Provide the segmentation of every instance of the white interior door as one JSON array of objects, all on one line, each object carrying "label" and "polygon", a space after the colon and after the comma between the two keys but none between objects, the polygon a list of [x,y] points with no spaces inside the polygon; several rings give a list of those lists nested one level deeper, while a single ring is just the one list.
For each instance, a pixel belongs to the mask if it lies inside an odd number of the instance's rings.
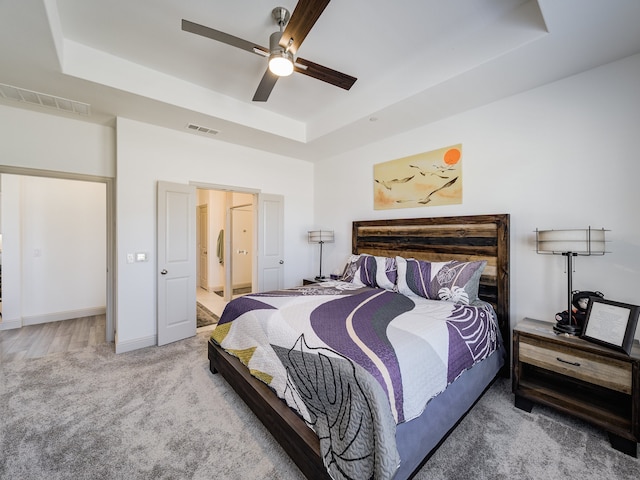
[{"label": "white interior door", "polygon": [[159,181],[158,186],[157,238],[157,287],[158,309],[157,342],[159,346],[196,335],[196,329],[196,188],[193,186]]},{"label": "white interior door", "polygon": [[257,278],[258,292],[281,289],[284,284],[284,197],[280,195],[264,194],[258,194],[258,207],[257,211],[258,217],[257,246]]}]

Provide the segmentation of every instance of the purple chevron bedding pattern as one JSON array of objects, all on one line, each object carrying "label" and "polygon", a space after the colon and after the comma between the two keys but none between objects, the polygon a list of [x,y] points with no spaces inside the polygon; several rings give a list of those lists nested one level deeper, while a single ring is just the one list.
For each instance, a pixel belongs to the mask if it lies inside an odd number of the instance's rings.
[{"label": "purple chevron bedding pattern", "polygon": [[491,306],[483,303],[473,306],[406,296],[392,291],[335,281],[293,289],[243,296],[229,303],[212,335],[214,341],[245,364],[253,375],[267,384],[317,432],[325,465],[333,479],[392,478],[400,462],[395,445],[395,425],[419,416],[431,398],[441,392],[463,372],[499,348],[500,338]]}]

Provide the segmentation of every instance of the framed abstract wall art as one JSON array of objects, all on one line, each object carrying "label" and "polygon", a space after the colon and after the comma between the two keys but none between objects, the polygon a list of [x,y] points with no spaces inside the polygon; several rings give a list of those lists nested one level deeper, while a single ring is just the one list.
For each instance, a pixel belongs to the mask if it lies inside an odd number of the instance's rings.
[{"label": "framed abstract wall art", "polygon": [[458,144],[438,149],[381,163],[374,165],[374,209],[379,210],[388,209],[462,204],[462,145]]}]

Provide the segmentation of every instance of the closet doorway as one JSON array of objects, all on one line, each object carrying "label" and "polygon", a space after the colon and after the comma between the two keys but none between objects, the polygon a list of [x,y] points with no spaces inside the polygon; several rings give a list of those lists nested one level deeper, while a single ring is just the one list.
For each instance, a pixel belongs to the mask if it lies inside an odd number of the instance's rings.
[{"label": "closet doorway", "polygon": [[[0,329],[19,329],[23,326],[54,322],[71,318],[105,314],[104,341],[114,342],[116,324],[113,317],[114,287],[113,265],[114,235],[114,182],[111,178],[6,166],[0,166],[0,177],[6,190],[2,196],[3,225],[6,235],[3,277],[6,286],[3,290],[5,304]],[[69,215],[64,205],[79,209],[90,219],[78,227],[74,222],[76,214]],[[79,263],[88,267],[81,271],[90,275],[78,284],[72,267]],[[91,240],[84,242],[85,234],[91,234]],[[96,239],[96,232],[101,232]]]}]

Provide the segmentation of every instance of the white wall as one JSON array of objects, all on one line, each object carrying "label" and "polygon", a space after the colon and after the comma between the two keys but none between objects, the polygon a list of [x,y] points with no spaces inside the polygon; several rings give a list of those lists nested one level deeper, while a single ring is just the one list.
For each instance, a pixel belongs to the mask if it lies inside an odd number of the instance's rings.
[{"label": "white wall", "polygon": [[[20,208],[15,208],[10,200],[20,198],[21,192],[20,182],[10,180],[9,176],[3,174],[0,181],[2,192],[1,218],[2,222],[3,240],[2,291],[3,302],[2,307],[2,318],[0,324],[0,328],[19,328],[22,324],[22,316],[21,312],[22,298],[21,283],[22,285],[21,254],[9,255],[3,252],[22,252],[20,231],[21,215]],[[6,281],[13,277],[14,281]]]},{"label": "white wall", "polygon": [[[527,316],[552,321],[555,313],[566,308],[565,257],[536,255],[535,250],[535,229],[603,227],[610,229],[610,253],[602,257],[577,257],[573,279],[573,289],[602,291],[608,299],[640,305],[640,223],[638,219],[640,166],[637,141],[640,128],[640,54],[625,59],[374,144],[330,158],[317,165],[315,179],[315,217],[317,226],[336,229],[336,243],[325,247],[325,267],[328,272],[342,265],[350,250],[351,221],[356,220],[501,213],[511,213],[511,325]],[[462,205],[373,211],[373,164],[439,148],[462,142],[464,178]]]},{"label": "white wall", "polygon": [[34,324],[104,313],[106,301],[106,185],[101,183],[2,174],[3,198],[3,235],[5,242],[3,273],[3,308],[2,327]]},{"label": "white wall", "polygon": [[209,207],[209,227],[208,240],[209,244],[208,249],[209,268],[208,281],[208,290],[210,291],[214,289],[219,290],[223,289],[224,285],[224,265],[220,263],[217,253],[217,242],[220,231],[224,229],[225,209],[225,199],[226,193],[221,191],[212,191],[208,191]]},{"label": "white wall", "polygon": [[0,130],[2,134],[0,145],[0,165],[108,177],[115,178],[115,132],[113,128],[85,122],[85,121],[0,105]]},{"label": "white wall", "polygon": [[209,291],[221,290],[224,285],[224,266],[220,264],[216,253],[217,241],[220,230],[224,228],[225,204],[225,199],[226,193],[218,190],[209,190],[197,189],[198,198],[197,205],[207,205],[208,216],[207,247],[208,256],[207,277],[207,285],[201,285],[199,286]]},{"label": "white wall", "polygon": [[217,242],[220,231],[225,228],[225,217],[227,192],[216,190],[208,190],[209,220],[209,232],[208,237],[209,245],[208,249],[209,255],[209,266],[208,291],[224,289],[225,275],[224,265],[220,263],[217,253]]},{"label": "white wall", "polygon": [[[118,300],[117,313],[118,328],[116,350],[121,351],[155,344],[156,326],[156,188],[158,180],[182,183],[193,182],[249,188],[266,193],[283,195],[285,212],[285,286],[296,286],[312,270],[312,261],[306,240],[306,232],[309,228],[313,209],[313,165],[306,162],[225,143],[185,132],[172,131],[119,117],[117,124],[117,267],[118,275],[117,296]],[[149,252],[150,262],[126,264],[127,252]]]},{"label": "white wall", "polygon": [[[76,118],[46,114],[47,109],[37,111],[0,105],[0,129],[2,136],[0,143],[0,165],[25,169],[44,170],[102,177],[115,177],[115,129],[106,126],[93,124]],[[10,258],[5,252],[3,271],[3,307],[2,328],[13,324],[13,328],[22,324],[23,304],[22,258]],[[8,195],[8,191],[20,196],[20,187],[16,183],[5,192],[3,206],[10,210],[3,219],[3,224],[21,225],[20,210],[12,208]],[[3,247],[6,252],[10,250],[18,251],[22,248],[21,239],[7,230]],[[31,311],[33,318],[59,318],[61,313],[50,309],[39,309],[38,313]],[[54,308],[73,309],[77,302],[63,307],[58,306]],[[47,281],[52,283],[55,272],[47,275]],[[104,296],[106,288],[98,286]],[[103,274],[105,262],[100,266]],[[99,303],[104,307],[104,299]],[[33,307],[29,302],[28,309]],[[103,234],[102,241],[107,237]]]}]

